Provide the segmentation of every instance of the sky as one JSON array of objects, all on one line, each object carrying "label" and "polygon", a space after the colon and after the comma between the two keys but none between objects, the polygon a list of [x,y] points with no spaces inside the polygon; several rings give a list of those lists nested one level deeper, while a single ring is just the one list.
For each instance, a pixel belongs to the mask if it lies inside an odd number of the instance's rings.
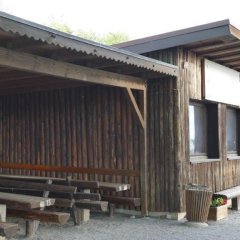
[{"label": "sky", "polygon": [[92,31],[99,34],[106,34],[109,32],[122,32],[127,33],[130,39],[135,39],[194,26],[225,19],[229,19],[232,24],[240,29],[240,0],[234,0],[223,1],[211,0],[123,0],[119,1],[113,0],[43,0],[39,1],[33,0],[0,0],[0,10],[11,14],[41,24],[48,25],[52,20],[69,25],[73,30]]}]

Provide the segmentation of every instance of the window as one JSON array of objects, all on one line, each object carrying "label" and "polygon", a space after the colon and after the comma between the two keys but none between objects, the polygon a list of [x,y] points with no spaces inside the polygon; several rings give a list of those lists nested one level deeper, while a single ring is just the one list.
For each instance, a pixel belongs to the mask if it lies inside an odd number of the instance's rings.
[{"label": "window", "polygon": [[204,105],[196,104],[191,104],[189,107],[189,122],[190,142],[190,155],[201,156],[207,156],[207,111],[205,106]]},{"label": "window", "polygon": [[239,126],[238,122],[239,114],[237,110],[233,108],[227,108],[226,115],[226,133],[227,149],[228,159],[235,159],[234,156],[238,156],[239,154],[239,135],[240,137],[239,130]]},{"label": "window", "polygon": [[189,106],[189,131],[190,161],[193,162],[214,161],[218,161],[219,156],[219,152],[218,121],[218,108],[217,104],[208,103],[206,104],[201,103],[191,102]]}]

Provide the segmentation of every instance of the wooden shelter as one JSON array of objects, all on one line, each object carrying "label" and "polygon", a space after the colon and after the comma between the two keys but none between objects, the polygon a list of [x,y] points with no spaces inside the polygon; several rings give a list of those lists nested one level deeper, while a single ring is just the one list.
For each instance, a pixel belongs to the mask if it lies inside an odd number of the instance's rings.
[{"label": "wooden shelter", "polygon": [[[148,132],[148,125],[151,135],[154,130],[152,125],[146,122],[162,117],[167,124],[164,128],[165,133],[171,132],[177,117],[176,112],[172,107],[176,97],[168,93],[175,86],[178,73],[178,67],[123,50],[95,43],[42,26],[4,13],[0,13],[0,165],[1,173],[45,176],[62,177],[69,175],[80,179],[130,183],[132,187],[129,196],[141,197],[141,210],[143,215],[148,215],[148,195],[151,190],[148,185],[148,170],[150,163],[147,148],[152,139]],[[166,109],[170,103],[171,109],[166,116],[155,116],[153,106],[149,102],[148,87],[153,82],[161,82],[163,89],[159,89],[159,95]],[[175,139],[167,137],[168,145],[173,149]],[[165,157],[170,160],[175,152],[166,153]],[[160,178],[156,177],[156,183],[160,182]],[[162,136],[158,134],[160,142]]]},{"label": "wooden shelter", "polygon": [[240,184],[240,80],[240,30],[230,24],[229,20],[222,21],[173,32],[127,42],[116,46],[122,49],[141,54],[150,58],[160,60],[177,66],[179,70],[179,76],[169,81],[153,81],[148,88],[149,101],[148,106],[148,185],[149,211],[180,212],[185,211],[185,200],[184,185],[189,183],[205,185],[209,187],[215,192],[235,186]]}]

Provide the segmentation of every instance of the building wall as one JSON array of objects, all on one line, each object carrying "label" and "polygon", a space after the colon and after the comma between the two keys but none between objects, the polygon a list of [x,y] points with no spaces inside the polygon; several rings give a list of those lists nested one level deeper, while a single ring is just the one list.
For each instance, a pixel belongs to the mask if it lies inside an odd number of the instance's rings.
[{"label": "building wall", "polygon": [[[179,98],[179,91],[177,90],[178,82],[176,78],[163,78],[165,79],[151,81],[153,82],[148,85],[148,103],[149,101],[148,110],[148,127],[149,125],[148,132],[149,136],[148,140],[149,162],[149,194],[150,198],[149,205],[151,211],[170,212],[178,212],[180,207],[180,196],[181,192],[179,187],[180,175],[179,169],[181,166],[178,160],[179,142],[178,136],[179,126],[178,126],[180,110],[176,100]],[[143,54],[149,57],[163,61],[172,64],[177,65],[178,61],[178,49],[168,49],[163,51],[157,51]]]},{"label": "building wall", "polygon": [[[202,82],[201,59],[195,53],[182,48],[174,48],[161,51],[157,51],[145,54],[144,55],[173,64],[178,65],[180,74],[174,87],[176,97],[173,105],[176,111],[174,116],[178,116],[173,129],[168,129],[169,131],[163,133],[170,137],[169,141],[171,142],[171,132],[174,132],[175,139],[173,148],[168,148],[164,145],[166,155],[159,155],[159,166],[156,170],[154,176],[158,176],[166,187],[159,189],[155,192],[156,200],[160,205],[155,209],[160,209],[160,211],[185,211],[185,185],[191,183],[205,185],[215,192],[238,185],[240,185],[240,160],[227,160],[226,143],[226,104],[217,103],[218,129],[219,161],[215,162],[193,163],[190,162],[189,147],[189,114],[188,109],[190,99],[199,101],[203,100],[202,95]],[[158,202],[158,198],[172,199],[175,205],[167,204],[163,201]],[[162,114],[169,114],[169,108],[165,108]],[[160,108],[160,102],[155,102],[159,107],[155,106],[155,110]],[[172,169],[171,175],[170,172],[165,173],[166,169]],[[177,174],[173,181],[172,174]],[[175,154],[171,155],[172,150]],[[162,120],[158,123],[161,125]],[[155,142],[156,146],[159,144]]]},{"label": "building wall", "polygon": [[[0,154],[0,162],[9,163],[54,166],[60,166],[94,168],[135,170],[140,172],[140,166],[141,158],[144,157],[143,146],[144,141],[141,127],[131,112],[131,107],[124,94],[123,89],[103,86],[89,86],[76,88],[4,96],[0,96]],[[178,208],[177,172],[175,165],[175,143],[176,139],[174,131],[175,121],[174,98],[176,79],[168,77],[152,81],[148,84],[148,175],[148,183],[149,211],[170,211]],[[132,187],[129,193],[123,193],[131,196],[140,197],[140,177],[134,176],[126,176],[91,174],[72,174],[80,179],[130,183]],[[13,174],[26,174],[46,176],[64,177],[70,173],[21,170],[1,169],[2,173]],[[133,91],[140,107],[142,103],[140,93]]]},{"label": "building wall", "polygon": [[[140,160],[143,155],[140,143],[144,141],[140,134],[140,128],[134,118],[129,105],[122,89],[109,87],[97,86],[88,86],[85,87],[15,95],[9,96],[0,96],[0,161],[10,163],[55,166],[62,166],[111,169],[123,169],[140,171]],[[140,197],[140,177],[93,174],[83,174],[74,174],[74,176],[83,179],[130,183],[132,186],[130,193],[125,193],[131,196]],[[20,170],[1,169],[2,173],[28,174],[46,176],[66,177],[66,173]]]},{"label": "building wall", "polygon": [[[181,182],[186,184],[191,183],[206,185],[215,192],[238,185],[240,184],[240,160],[227,160],[226,141],[226,104],[217,103],[217,108],[218,122],[216,122],[218,129],[219,161],[215,162],[193,163],[190,162],[189,151],[189,146],[188,111],[189,99],[194,100],[204,100],[202,96],[202,85],[203,77],[201,71],[201,58],[194,53],[190,51],[182,49],[179,49],[179,58],[180,64],[186,62],[185,67],[180,68],[181,72],[180,81],[184,86],[182,93],[185,97],[183,98],[182,107],[186,111],[182,111],[186,120],[186,124],[182,125],[183,133],[185,136],[185,140],[184,144],[186,149],[182,148],[182,163],[181,174],[182,178]],[[182,208],[184,209],[185,204],[184,191],[182,197]]]},{"label": "building wall", "polygon": [[178,173],[175,158],[176,160],[176,150],[175,145],[177,140],[176,135],[176,128],[175,130],[177,116],[175,106],[175,97],[176,78],[164,78],[162,79],[152,81],[148,86],[148,155],[149,193],[148,192],[149,200],[149,211],[156,211],[164,212],[169,211],[177,211],[179,202],[178,200],[179,196],[179,192],[177,187],[178,177]]}]

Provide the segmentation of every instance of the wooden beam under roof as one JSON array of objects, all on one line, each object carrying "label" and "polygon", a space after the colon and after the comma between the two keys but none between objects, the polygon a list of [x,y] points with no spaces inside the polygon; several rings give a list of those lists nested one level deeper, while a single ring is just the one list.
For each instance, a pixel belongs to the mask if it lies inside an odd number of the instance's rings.
[{"label": "wooden beam under roof", "polygon": [[226,65],[228,65],[232,67],[239,66],[240,66],[240,58],[239,60],[226,63]]},{"label": "wooden beam under roof", "polygon": [[233,47],[235,48],[224,49],[226,50],[221,50],[213,52],[203,53],[205,54],[200,54],[200,56],[205,57],[205,56],[210,57],[216,57],[217,60],[217,56],[221,57],[226,56],[233,54],[237,54],[240,53],[240,47]]},{"label": "wooden beam under roof", "polygon": [[215,60],[220,61],[224,63],[226,62],[226,63],[230,61],[230,62],[236,60],[240,59],[240,54],[236,54],[236,55],[227,56],[221,57],[212,58],[213,62]]},{"label": "wooden beam under roof", "polygon": [[0,66],[4,66],[9,67],[20,70],[52,76],[60,77],[62,78],[80,81],[93,83],[113,86],[120,87],[128,87],[134,89],[145,90],[145,80],[141,78],[134,77],[120,74],[112,73],[101,70],[93,69],[77,65],[50,59],[30,54],[15,51],[4,48],[0,48]]},{"label": "wooden beam under roof", "polygon": [[193,48],[189,48],[193,51],[198,52],[202,53],[200,52],[216,51],[230,48],[231,47],[240,47],[240,42],[238,41],[231,41],[233,42],[226,43],[214,44],[210,44],[206,46],[202,46]]}]

